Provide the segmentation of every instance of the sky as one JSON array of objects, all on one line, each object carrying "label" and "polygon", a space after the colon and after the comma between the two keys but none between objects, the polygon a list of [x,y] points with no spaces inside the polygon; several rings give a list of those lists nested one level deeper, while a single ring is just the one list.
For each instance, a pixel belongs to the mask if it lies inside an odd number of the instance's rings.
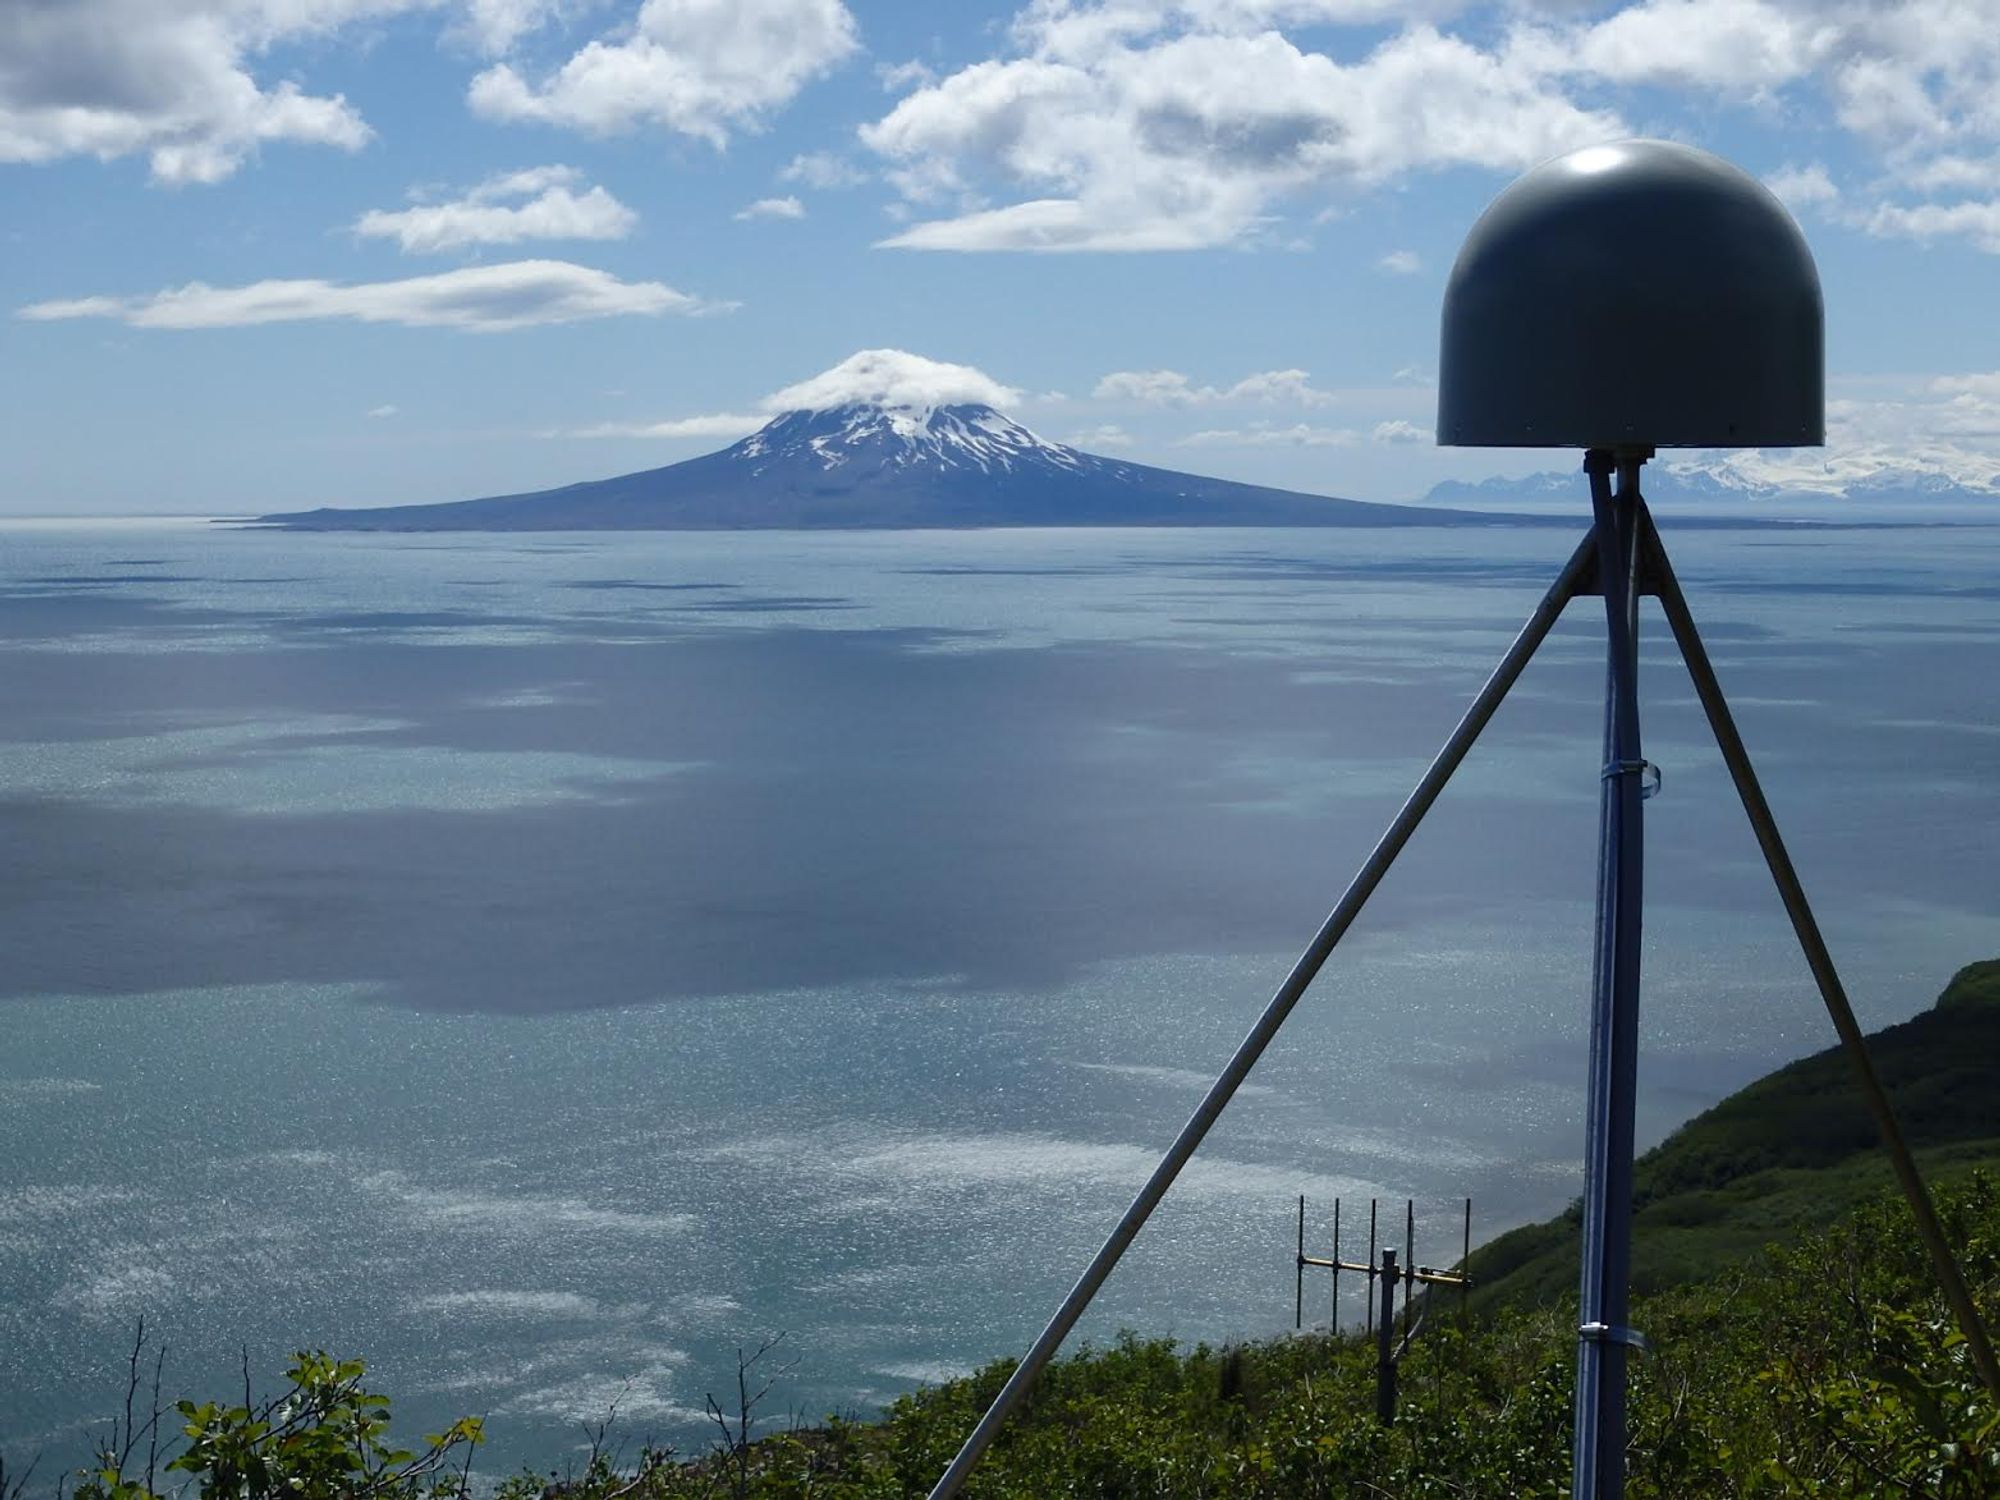
[{"label": "sky", "polygon": [[1829,448],[1701,459],[1836,492],[1911,469],[2000,497],[2000,0],[1512,0],[1028,0],[0,0],[0,514],[210,513],[435,501],[530,489],[672,463],[732,442],[861,351],[895,350],[960,368],[1040,435],[1132,461],[1369,500],[1419,497],[1438,481],[1572,467],[1573,454],[1435,448],[1432,437],[1439,300],[1457,248],[1484,205],[1517,174],[1554,154],[1631,135],[1665,136],[1718,152],[1764,180],[1799,217],[1819,264],[1828,309]]}]

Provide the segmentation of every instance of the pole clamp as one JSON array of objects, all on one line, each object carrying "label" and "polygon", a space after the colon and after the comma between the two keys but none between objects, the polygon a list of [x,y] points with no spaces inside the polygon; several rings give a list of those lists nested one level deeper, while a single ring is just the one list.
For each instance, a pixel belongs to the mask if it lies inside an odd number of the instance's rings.
[{"label": "pole clamp", "polygon": [[1594,1343],[1615,1343],[1624,1345],[1644,1354],[1650,1353],[1650,1344],[1644,1335],[1635,1329],[1600,1322],[1582,1324],[1577,1331],[1581,1340]]},{"label": "pole clamp", "polygon": [[1658,793],[1663,785],[1663,773],[1658,765],[1643,759],[1629,759],[1607,763],[1601,774],[1601,780],[1609,780],[1628,775],[1639,775],[1643,778],[1640,792],[1641,800],[1648,800]]}]

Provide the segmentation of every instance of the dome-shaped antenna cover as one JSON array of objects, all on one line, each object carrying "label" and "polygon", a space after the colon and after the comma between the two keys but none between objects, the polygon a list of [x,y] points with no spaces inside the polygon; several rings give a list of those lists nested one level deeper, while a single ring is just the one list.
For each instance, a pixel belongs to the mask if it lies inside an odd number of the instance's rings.
[{"label": "dome-shaped antenna cover", "polygon": [[1715,155],[1665,141],[1632,140],[1571,153],[1535,168],[1503,191],[1475,224],[1457,258],[1444,297],[1437,441],[1446,446],[1743,447],[1818,445],[1824,442],[1823,306],[1816,268],[1802,234],[1781,203],[1757,181]]}]

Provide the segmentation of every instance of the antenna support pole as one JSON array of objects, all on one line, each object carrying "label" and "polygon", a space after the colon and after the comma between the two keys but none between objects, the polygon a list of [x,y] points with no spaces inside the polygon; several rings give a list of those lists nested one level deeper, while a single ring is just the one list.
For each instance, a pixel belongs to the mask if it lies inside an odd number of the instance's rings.
[{"label": "antenna support pole", "polygon": [[1395,1296],[1399,1272],[1397,1251],[1392,1247],[1384,1247],[1381,1252],[1380,1321],[1377,1331],[1377,1422],[1384,1427],[1395,1423],[1397,1400],[1397,1373],[1393,1329],[1395,1314]]},{"label": "antenna support pole", "polygon": [[1627,1345],[1592,1335],[1586,1330],[1623,1327],[1627,1320],[1642,912],[1644,762],[1640,745],[1638,702],[1638,606],[1644,559],[1638,472],[1649,451],[1593,449],[1584,458],[1592,492],[1599,585],[1605,602],[1608,636],[1604,766],[1602,770],[1595,954],[1589,1061],[1572,1495],[1578,1500],[1617,1500],[1624,1492]]}]

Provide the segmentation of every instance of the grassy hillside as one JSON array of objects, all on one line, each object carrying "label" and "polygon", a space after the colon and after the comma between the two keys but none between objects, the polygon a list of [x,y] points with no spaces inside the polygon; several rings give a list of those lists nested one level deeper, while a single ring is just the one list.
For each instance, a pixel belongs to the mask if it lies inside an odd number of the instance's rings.
[{"label": "grassy hillside", "polygon": [[[1706,1277],[1806,1228],[1829,1223],[1892,1184],[1890,1170],[1844,1054],[1835,1046],[1762,1078],[1683,1126],[1636,1164],[1633,1288],[1649,1292]],[[2000,958],[1970,965],[1956,975],[1930,1011],[1870,1036],[1871,1054],[1928,1178],[1949,1178],[1976,1164],[2000,1163]],[[1473,1254],[1477,1306],[1546,1301],[1574,1293],[1579,1251],[1575,1209],[1562,1217],[1502,1235]]]}]

